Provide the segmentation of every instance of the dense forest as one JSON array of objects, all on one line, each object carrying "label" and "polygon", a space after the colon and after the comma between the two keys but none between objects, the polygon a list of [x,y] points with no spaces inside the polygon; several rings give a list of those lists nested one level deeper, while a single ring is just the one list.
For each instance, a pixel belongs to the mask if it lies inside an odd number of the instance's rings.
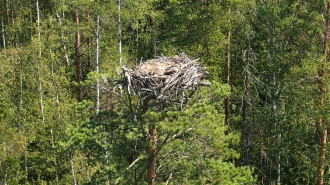
[{"label": "dense forest", "polygon": [[[177,184],[256,184],[260,185],[301,184],[330,184],[328,133],[330,111],[329,60],[330,1],[324,0],[113,0],[1,0],[0,8],[0,181],[2,185],[31,184],[95,185],[104,184],[164,185]],[[122,66],[131,69],[147,60],[163,56],[174,56],[182,53],[198,61],[210,73],[206,80],[212,84],[192,92],[188,102],[153,104],[152,100],[147,106],[139,96],[129,93],[126,88],[117,83],[123,76]]]}]

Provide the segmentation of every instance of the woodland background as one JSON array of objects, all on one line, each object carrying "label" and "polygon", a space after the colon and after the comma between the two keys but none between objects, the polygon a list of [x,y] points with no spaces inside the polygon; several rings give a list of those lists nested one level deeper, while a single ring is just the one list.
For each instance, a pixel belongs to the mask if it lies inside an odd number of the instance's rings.
[{"label": "woodland background", "polygon": [[[79,0],[0,0],[0,36],[0,182],[5,185],[24,184],[249,184],[330,184],[327,131],[329,125],[330,107],[328,53],[330,10],[330,2],[326,0],[221,0]],[[185,107],[173,104],[152,107],[147,111],[142,111],[137,96],[113,92],[114,80],[121,78],[123,65],[131,69],[142,61],[159,56],[172,56],[182,52],[193,58],[198,58],[210,73],[209,79],[213,86],[200,88]],[[157,148],[156,177],[153,182],[148,182],[147,174],[150,144],[149,127],[157,128]]]}]

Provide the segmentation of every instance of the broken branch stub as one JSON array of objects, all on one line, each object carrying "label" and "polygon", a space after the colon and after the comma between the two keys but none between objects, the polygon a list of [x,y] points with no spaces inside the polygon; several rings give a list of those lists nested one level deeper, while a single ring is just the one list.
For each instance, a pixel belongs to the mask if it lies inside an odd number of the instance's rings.
[{"label": "broken branch stub", "polygon": [[187,98],[185,91],[195,91],[200,86],[208,86],[212,83],[203,81],[208,75],[208,73],[205,69],[205,67],[199,66],[198,59],[194,60],[189,59],[188,56],[182,53],[178,56],[168,57],[163,56],[143,62],[133,70],[128,69],[124,67],[123,68],[125,75],[123,80],[127,86],[129,94],[137,93],[141,99],[155,100],[158,102],[167,102],[167,103],[180,100]]}]

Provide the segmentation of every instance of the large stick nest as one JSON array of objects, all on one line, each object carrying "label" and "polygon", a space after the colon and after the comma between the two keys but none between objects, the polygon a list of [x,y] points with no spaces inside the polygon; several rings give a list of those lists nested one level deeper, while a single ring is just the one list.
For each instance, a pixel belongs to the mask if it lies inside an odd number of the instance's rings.
[{"label": "large stick nest", "polygon": [[178,55],[180,56],[166,57],[162,56],[155,59],[148,60],[142,63],[133,70],[129,70],[124,67],[123,68],[125,75],[125,85],[127,85],[130,94],[134,93],[138,94],[140,98],[144,99],[169,102],[185,99],[187,91],[193,92],[200,86],[210,85],[210,82],[203,82],[203,80],[208,74],[204,67],[200,66],[198,62],[197,63],[198,59],[194,60],[189,59],[187,55],[183,54]]}]

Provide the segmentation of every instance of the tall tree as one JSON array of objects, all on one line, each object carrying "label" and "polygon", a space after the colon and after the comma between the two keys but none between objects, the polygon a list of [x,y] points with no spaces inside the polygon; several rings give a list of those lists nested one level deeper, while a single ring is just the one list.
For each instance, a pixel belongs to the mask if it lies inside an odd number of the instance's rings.
[{"label": "tall tree", "polygon": [[[227,34],[227,76],[226,81],[229,86],[230,84],[230,71],[231,53],[230,49],[231,41],[231,32],[230,27]],[[225,124],[228,125],[228,131],[227,129],[226,133],[229,133],[230,129],[230,122],[229,124],[230,118],[230,97],[228,96],[225,100]],[[228,13],[229,19],[229,23],[230,25],[230,20],[231,8],[229,8]]]},{"label": "tall tree", "polygon": [[323,112],[322,109],[324,109],[325,103],[325,97],[327,92],[325,83],[327,80],[327,76],[328,50],[329,31],[330,17],[329,19],[330,13],[330,2],[327,2],[324,18],[324,31],[323,36],[322,57],[322,63],[318,78],[319,78],[319,82],[320,98],[319,107],[321,111],[321,114],[317,121],[317,122],[316,126],[320,133],[319,134],[320,146],[319,159],[319,163],[317,168],[318,172],[318,176],[317,185],[323,185],[324,183],[324,179],[323,181],[324,175],[326,157],[327,135],[327,126],[325,123],[325,117],[322,112]]},{"label": "tall tree", "polygon": [[81,55],[82,57],[81,48],[81,37],[79,27],[78,29],[79,23],[79,13],[77,9],[74,12],[74,21],[77,25],[77,30],[75,30],[75,58],[76,76],[76,81],[78,84],[78,102],[82,102],[83,100],[83,92],[81,84],[83,76],[82,67],[82,62]]}]

